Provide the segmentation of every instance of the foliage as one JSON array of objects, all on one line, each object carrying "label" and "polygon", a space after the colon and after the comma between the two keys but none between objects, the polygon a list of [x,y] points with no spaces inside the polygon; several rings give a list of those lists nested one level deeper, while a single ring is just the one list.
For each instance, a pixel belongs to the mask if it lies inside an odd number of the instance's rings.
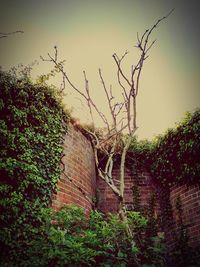
[{"label": "foliage", "polygon": [[[32,267],[57,266],[108,266],[162,266],[161,262],[162,254],[161,243],[156,236],[150,247],[144,247],[142,243],[137,242],[137,247],[132,248],[130,241],[126,234],[126,224],[120,220],[118,215],[110,215],[107,217],[97,211],[93,211],[89,218],[84,215],[83,209],[69,205],[57,212],[44,208],[41,214],[44,223],[39,227],[32,239],[18,247],[18,253],[13,257],[11,261],[7,261],[3,266],[28,266]],[[132,228],[133,233],[136,234],[140,231],[146,232],[147,219],[138,212],[129,212],[128,217],[129,222]]]},{"label": "foliage", "polygon": [[31,83],[27,70],[19,78],[13,74],[7,73],[0,70],[0,134],[1,138],[0,147],[1,154],[0,161],[0,229],[0,243],[2,255],[5,256],[7,252],[24,240],[28,240],[37,230],[41,223],[40,213],[41,208],[48,205],[53,191],[60,176],[60,169],[59,165],[62,154],[62,149],[63,135],[66,130],[66,125],[64,122],[67,118],[64,113],[57,95],[54,89],[43,85]]},{"label": "foliage", "polygon": [[182,123],[179,124],[176,129],[168,130],[164,137],[158,138],[155,147],[152,152],[152,174],[158,179],[165,183],[165,181],[173,183],[174,181],[182,183],[194,183],[198,181],[198,177],[200,169],[198,154],[200,150],[200,110],[198,110],[192,114],[188,113]]},{"label": "foliage", "polygon": [[[135,137],[132,141],[131,148],[128,154],[135,159],[132,162],[132,168],[137,178],[137,170],[145,167],[152,175],[155,180],[160,186],[160,191],[162,214],[162,218],[163,224],[169,228],[173,226],[171,224],[172,212],[169,197],[169,188],[174,184],[198,184],[200,167],[199,159],[198,157],[200,149],[200,111],[199,109],[192,113],[187,113],[183,121],[177,125],[175,129],[170,129],[163,135],[158,136],[152,141],[145,140],[138,142]],[[187,227],[183,224],[182,215],[182,209],[180,199],[177,199],[176,207],[178,216],[178,224],[173,234],[175,239],[176,246],[172,256],[170,256],[170,260],[169,266],[177,266],[181,267],[186,266],[199,266],[197,262],[200,262],[200,253],[197,247],[195,250],[188,246]],[[155,231],[156,233],[156,222],[150,211],[149,216],[149,234]],[[135,185],[133,194],[134,198],[134,202],[138,208],[138,202],[139,196]],[[149,203],[153,206],[153,198]]]},{"label": "foliage", "polygon": [[174,183],[178,183],[180,184],[185,183],[187,184],[198,183],[198,177],[200,170],[199,156],[200,146],[200,111],[199,109],[192,113],[187,113],[183,121],[177,125],[177,127],[173,129],[169,129],[166,133],[155,138],[152,142],[146,141],[137,142],[136,138],[133,140],[131,149],[136,157],[140,162],[147,167],[154,178],[164,185],[171,185]]}]

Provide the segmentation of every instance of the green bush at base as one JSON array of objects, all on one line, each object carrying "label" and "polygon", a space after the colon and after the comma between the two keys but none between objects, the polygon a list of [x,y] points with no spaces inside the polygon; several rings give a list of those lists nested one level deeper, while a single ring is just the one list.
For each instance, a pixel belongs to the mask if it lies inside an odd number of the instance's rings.
[{"label": "green bush at base", "polygon": [[50,209],[44,209],[40,215],[43,223],[35,232],[30,239],[22,242],[15,245],[4,260],[1,266],[7,266],[11,267],[20,266],[40,267],[59,266],[100,266],[104,267],[115,266],[153,266],[163,266],[163,246],[161,240],[158,236],[152,237],[151,244],[147,246],[145,235],[148,223],[148,220],[138,212],[129,212],[128,218],[136,245],[132,247],[131,240],[127,238],[126,229],[126,224],[121,221],[118,215],[110,215],[105,218],[104,215],[94,210],[89,217],[85,217],[83,209],[73,206],[67,206],[57,212]]}]

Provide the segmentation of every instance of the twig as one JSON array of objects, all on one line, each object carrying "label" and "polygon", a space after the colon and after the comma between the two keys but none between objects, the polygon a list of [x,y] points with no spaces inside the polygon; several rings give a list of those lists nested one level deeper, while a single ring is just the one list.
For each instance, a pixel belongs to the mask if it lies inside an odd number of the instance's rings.
[{"label": "twig", "polygon": [[9,35],[13,35],[19,33],[24,33],[24,31],[18,30],[19,31],[9,32],[0,32],[0,38],[5,38],[9,36]]}]

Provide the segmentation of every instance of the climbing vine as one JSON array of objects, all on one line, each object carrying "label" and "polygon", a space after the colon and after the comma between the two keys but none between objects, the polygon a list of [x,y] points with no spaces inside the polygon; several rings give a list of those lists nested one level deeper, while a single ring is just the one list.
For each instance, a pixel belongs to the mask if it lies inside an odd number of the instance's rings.
[{"label": "climbing vine", "polygon": [[165,135],[157,138],[154,148],[151,153],[152,162],[151,169],[152,175],[163,183],[183,183],[190,184],[198,182],[198,175],[200,170],[200,166],[199,162],[198,155],[200,148],[200,110],[198,110],[192,114],[188,112],[184,120],[174,129],[169,129]]},{"label": "climbing vine", "polygon": [[60,162],[62,154],[62,150],[63,136],[66,131],[66,126],[67,118],[60,103],[59,97],[54,89],[43,84],[33,84],[27,76],[19,77],[9,73],[4,72],[0,70],[0,134],[1,138],[0,147],[1,154],[0,161],[0,230],[0,245],[2,249],[2,256],[12,251],[12,247],[19,247],[22,242],[25,246],[24,240],[28,240],[32,234],[36,231],[37,226],[41,223],[39,214],[41,209],[49,204],[53,192],[55,191],[57,182],[60,176]]},{"label": "climbing vine", "polygon": [[170,186],[175,183],[178,184],[193,184],[198,183],[198,177],[200,170],[199,156],[200,146],[200,111],[199,109],[192,113],[187,113],[183,121],[178,124],[176,128],[167,130],[167,132],[163,135],[157,136],[152,142],[146,141],[137,142],[135,138],[132,143],[131,152],[134,153],[134,157],[138,159],[149,171],[156,180],[161,184],[165,186]]},{"label": "climbing vine", "polygon": [[[200,149],[200,111],[198,108],[195,112],[186,114],[185,118],[174,129],[170,129],[163,135],[158,136],[151,142],[146,140],[138,142],[137,139],[133,139],[131,149],[128,153],[135,159],[132,163],[133,175],[137,174],[138,164],[146,168],[153,177],[159,191],[159,195],[161,210],[162,224],[166,230],[173,231],[173,236],[175,239],[175,249],[173,257],[170,260],[175,263],[176,266],[198,266],[193,263],[199,262],[199,252],[197,248],[195,252],[188,244],[187,227],[183,224],[182,215],[182,206],[180,197],[177,198],[176,205],[176,209],[178,217],[178,221],[176,226],[174,229],[172,209],[170,202],[170,187],[173,185],[180,185],[185,184],[187,185],[198,184],[200,165],[198,157]],[[150,233],[157,229],[154,227],[156,226],[152,212],[149,213],[149,227]],[[153,196],[149,205],[153,207],[155,200]],[[136,187],[133,196],[138,196]]]}]

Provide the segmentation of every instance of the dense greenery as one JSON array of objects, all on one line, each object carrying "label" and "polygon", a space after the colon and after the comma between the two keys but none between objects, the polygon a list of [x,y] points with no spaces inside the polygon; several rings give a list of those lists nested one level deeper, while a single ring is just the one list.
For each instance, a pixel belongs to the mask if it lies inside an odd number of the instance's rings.
[{"label": "dense greenery", "polygon": [[1,153],[0,160],[0,239],[1,253],[2,257],[8,257],[8,254],[26,240],[30,239],[41,222],[40,214],[41,208],[48,205],[53,191],[60,176],[60,170],[59,166],[62,153],[62,138],[66,128],[64,121],[66,117],[53,88],[48,87],[40,84],[34,85],[26,75],[20,78],[14,75],[0,71],[0,135],[1,137],[0,148]]},{"label": "dense greenery", "polygon": [[136,140],[133,141],[131,150],[134,155],[138,160],[141,163],[147,168],[155,179],[164,185],[170,185],[174,183],[182,183],[191,184],[198,183],[199,176],[200,170],[199,155],[200,147],[200,110],[197,110],[193,113],[187,113],[183,121],[177,125],[177,127],[173,129],[169,129],[166,133],[155,138],[152,142],[146,141],[137,142]]},{"label": "dense greenery", "polygon": [[[189,185],[194,184],[199,184],[200,162],[199,163],[200,140],[200,111],[199,109],[192,113],[187,113],[183,121],[177,125],[177,127],[173,129],[169,129],[165,134],[157,137],[151,142],[146,140],[138,142],[136,138],[133,140],[131,149],[129,152],[130,161],[134,176],[136,177],[141,168],[145,168],[151,173],[153,178],[157,181],[160,186],[160,194],[162,209],[162,223],[170,228],[173,233],[174,240],[176,244],[173,254],[169,259],[169,266],[175,266],[179,267],[190,266],[199,266],[200,258],[200,252],[199,248],[191,248],[188,244],[188,239],[187,228],[184,224],[182,218],[182,208],[180,203],[180,199],[178,199],[176,207],[178,216],[178,223],[176,229],[172,227],[172,212],[169,197],[169,187],[175,184],[178,185],[185,184]],[[137,188],[134,188],[135,203],[138,204],[138,195]]]},{"label": "dense greenery", "polygon": [[[129,212],[128,219],[133,233],[135,234],[136,246],[132,248],[130,240],[127,237],[125,223],[120,220],[118,215],[110,215],[106,218],[100,213],[96,211],[92,212],[89,218],[85,216],[83,210],[74,206],[68,206],[56,212],[49,209],[44,209],[41,215],[44,223],[37,228],[37,232],[27,243],[26,247],[22,246],[18,248],[19,253],[15,255],[15,259],[10,261],[6,258],[3,266],[28,266],[32,267],[61,266],[103,266],[101,267],[118,266],[122,267],[128,266],[159,267],[163,266],[163,251],[161,239],[157,236],[153,237],[151,242],[152,246],[146,247],[145,242],[145,234],[148,222],[146,218],[137,212]],[[139,238],[143,235],[142,239]]]}]

